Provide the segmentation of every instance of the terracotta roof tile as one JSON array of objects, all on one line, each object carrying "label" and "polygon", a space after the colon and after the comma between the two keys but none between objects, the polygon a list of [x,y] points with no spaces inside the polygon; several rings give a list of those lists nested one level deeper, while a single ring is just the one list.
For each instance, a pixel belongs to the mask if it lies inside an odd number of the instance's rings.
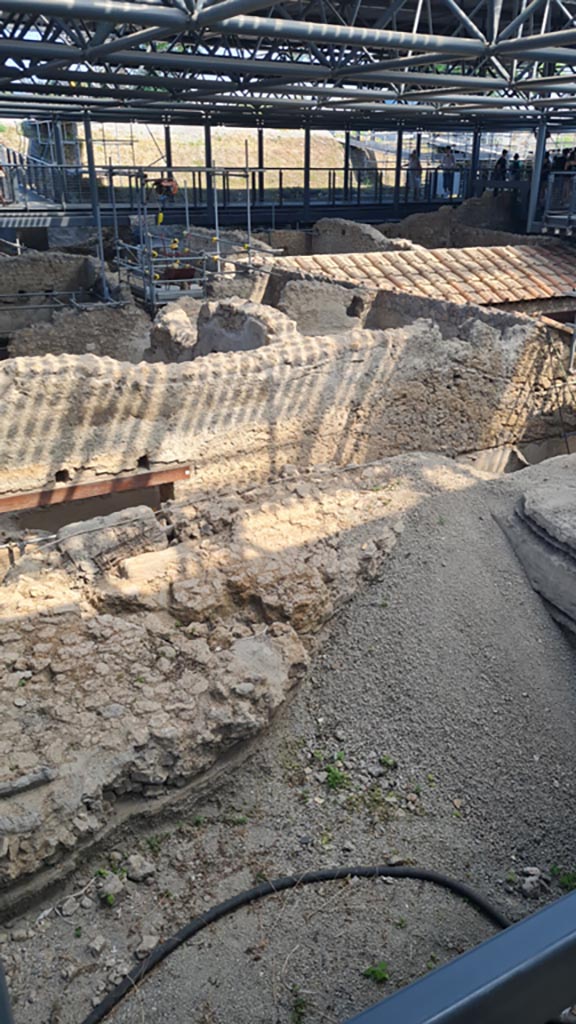
[{"label": "terracotta roof tile", "polygon": [[459,303],[495,304],[553,298],[563,296],[576,290],[576,257],[568,247],[553,249],[530,246],[503,246],[460,249],[410,250],[403,251],[322,255],[278,258],[275,262],[279,268],[292,269],[334,280],[430,297],[434,296]]}]

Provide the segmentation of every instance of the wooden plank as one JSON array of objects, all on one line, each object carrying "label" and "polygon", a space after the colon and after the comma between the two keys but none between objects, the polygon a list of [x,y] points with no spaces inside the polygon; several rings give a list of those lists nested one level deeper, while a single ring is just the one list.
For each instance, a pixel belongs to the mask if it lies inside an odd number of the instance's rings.
[{"label": "wooden plank", "polygon": [[125,492],[142,488],[159,487],[190,478],[190,466],[177,466],[168,469],[82,483],[31,492],[22,492],[0,497],[0,513],[49,506],[66,502]]}]

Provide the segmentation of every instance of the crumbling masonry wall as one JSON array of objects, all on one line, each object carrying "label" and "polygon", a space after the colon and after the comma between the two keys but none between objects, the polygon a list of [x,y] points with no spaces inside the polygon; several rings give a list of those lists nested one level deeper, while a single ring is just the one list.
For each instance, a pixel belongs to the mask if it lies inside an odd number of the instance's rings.
[{"label": "crumbling masonry wall", "polygon": [[15,333],[8,346],[8,352],[10,357],[93,353],[100,356],[109,356],[115,359],[131,362],[141,362],[150,340],[150,319],[146,313],[130,301],[124,305],[116,307],[102,304],[85,311],[69,309],[53,313],[51,323],[35,323],[23,328]]},{"label": "crumbling masonry wall", "polygon": [[145,455],[152,469],[176,462],[191,462],[193,484],[201,488],[272,476],[287,462],[303,467],[316,464],[361,462],[414,450],[441,452],[450,455],[530,439],[557,436],[576,425],[576,409],[566,372],[567,348],[527,318],[469,309],[447,309],[444,329],[427,319],[393,330],[355,330],[335,337],[297,337],[248,352],[211,355],[188,364],[128,364],[90,356],[67,356],[8,360],[0,369],[0,494],[52,485],[57,471],[67,470],[71,482],[135,470]]}]

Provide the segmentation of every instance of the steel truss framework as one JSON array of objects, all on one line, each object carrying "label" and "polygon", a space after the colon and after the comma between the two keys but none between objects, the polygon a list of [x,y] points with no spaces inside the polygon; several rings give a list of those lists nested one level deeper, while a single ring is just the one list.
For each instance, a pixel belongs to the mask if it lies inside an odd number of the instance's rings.
[{"label": "steel truss framework", "polygon": [[553,129],[576,127],[576,0],[275,0],[31,0],[0,0],[0,116],[115,121],[130,120],[167,123],[356,129],[532,129],[544,124]]}]

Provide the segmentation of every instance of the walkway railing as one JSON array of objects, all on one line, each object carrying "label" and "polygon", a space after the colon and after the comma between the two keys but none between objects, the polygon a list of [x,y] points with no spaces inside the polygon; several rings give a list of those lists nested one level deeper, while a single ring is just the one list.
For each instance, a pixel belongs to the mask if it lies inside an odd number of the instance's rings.
[{"label": "walkway railing", "polygon": [[[139,168],[131,166],[97,167],[98,197],[102,207],[134,211],[138,208],[142,169],[148,174],[147,200],[154,206],[154,181],[173,178],[179,187],[167,204],[174,209],[197,210],[213,205],[215,189],[219,207],[225,210],[246,205],[248,195],[252,207],[367,205],[422,203],[464,199],[469,193],[468,168],[457,169],[449,180],[438,166],[425,166],[419,179],[409,176],[407,167],[402,166],[398,175],[394,163],[390,162],[378,167],[348,169],[312,167],[307,171],[302,167],[248,167],[248,189],[246,183],[246,168],[167,167]],[[3,166],[5,199],[13,206],[28,209],[47,204],[56,209],[90,206],[89,171],[85,166],[50,164],[6,148],[0,158]]]},{"label": "walkway railing", "polygon": [[576,226],[576,172],[551,172],[543,189],[542,199],[544,204],[542,216],[542,222],[545,230],[554,230],[571,232]]}]

